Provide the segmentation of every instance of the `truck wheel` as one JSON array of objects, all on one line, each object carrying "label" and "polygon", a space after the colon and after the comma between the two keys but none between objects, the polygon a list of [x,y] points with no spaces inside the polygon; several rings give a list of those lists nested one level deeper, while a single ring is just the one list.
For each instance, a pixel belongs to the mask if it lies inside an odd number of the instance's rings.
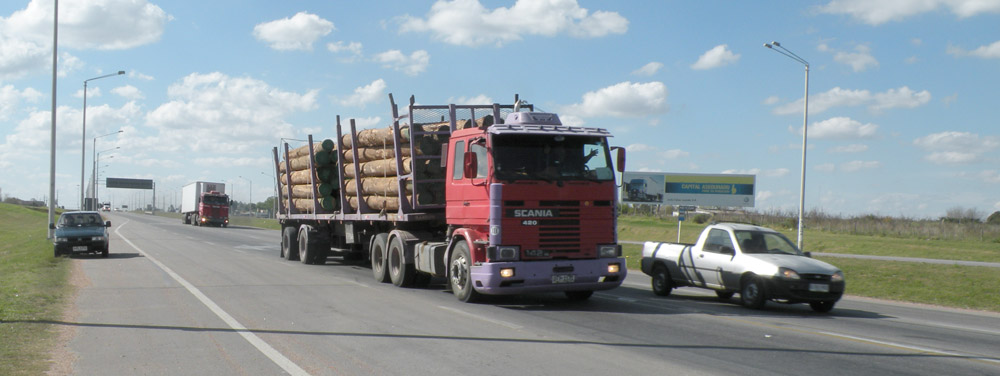
[{"label": "truck wheel", "polygon": [[663,264],[658,264],[653,269],[651,284],[654,294],[661,296],[669,296],[673,290],[672,281],[666,268]]},{"label": "truck wheel", "polygon": [[413,264],[405,264],[404,251],[404,247],[402,241],[399,237],[395,237],[389,242],[388,249],[388,256],[387,265],[390,278],[393,284],[400,287],[408,287],[412,286],[416,272]]},{"label": "truck wheel", "polygon": [[330,243],[325,240],[324,234],[319,231],[314,230],[309,226],[302,226],[298,232],[298,255],[301,262],[307,264],[325,264]]},{"label": "truck wheel", "polygon": [[568,299],[572,301],[583,301],[589,299],[593,295],[594,291],[566,291],[565,294]]},{"label": "truck wheel", "polygon": [[727,301],[731,299],[734,295],[735,293],[731,291],[718,291],[717,289],[716,294],[719,299],[723,301]]},{"label": "truck wheel", "polygon": [[281,255],[285,260],[292,261],[298,260],[298,245],[297,228],[292,226],[287,226],[283,228],[282,233]]},{"label": "truck wheel", "polygon": [[190,224],[190,218],[189,216],[185,214],[182,219],[182,223],[185,224]]},{"label": "truck wheel", "polygon": [[753,309],[760,309],[766,304],[766,290],[760,278],[755,276],[752,276],[744,279],[740,295],[741,302],[745,307]]},{"label": "truck wheel", "polygon": [[836,302],[834,301],[822,301],[818,302],[813,302],[809,303],[809,304],[813,311],[821,313],[825,313],[832,310]]},{"label": "truck wheel", "polygon": [[390,282],[387,272],[387,252],[386,250],[388,238],[388,234],[384,233],[378,233],[375,237],[371,250],[371,263],[374,277],[377,282]]},{"label": "truck wheel", "polygon": [[475,291],[472,285],[471,270],[471,258],[468,246],[464,240],[459,240],[451,254],[449,265],[449,282],[453,293],[460,301],[467,302],[473,302],[479,299],[479,293]]}]

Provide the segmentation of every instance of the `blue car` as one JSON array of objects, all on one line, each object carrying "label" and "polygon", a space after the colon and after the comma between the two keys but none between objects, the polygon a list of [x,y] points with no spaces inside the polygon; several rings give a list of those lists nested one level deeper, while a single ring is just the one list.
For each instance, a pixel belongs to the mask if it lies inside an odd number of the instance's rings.
[{"label": "blue car", "polygon": [[111,221],[105,221],[97,211],[76,211],[63,213],[56,224],[50,224],[50,228],[55,229],[54,252],[55,257],[65,254],[70,255],[76,253],[101,253],[104,258],[109,256],[109,238],[108,229],[111,225]]}]

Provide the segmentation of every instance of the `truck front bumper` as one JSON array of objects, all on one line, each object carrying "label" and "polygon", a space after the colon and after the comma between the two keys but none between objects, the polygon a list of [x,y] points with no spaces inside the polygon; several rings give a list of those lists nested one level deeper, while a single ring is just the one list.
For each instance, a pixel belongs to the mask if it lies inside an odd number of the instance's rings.
[{"label": "truck front bumper", "polygon": [[[474,289],[478,292],[489,295],[503,295],[539,292],[574,291],[593,291],[613,289],[621,285],[627,274],[624,258],[600,258],[602,259],[501,262],[476,265],[471,267],[471,276]],[[500,272],[505,269],[513,269],[513,276],[503,277]]]}]

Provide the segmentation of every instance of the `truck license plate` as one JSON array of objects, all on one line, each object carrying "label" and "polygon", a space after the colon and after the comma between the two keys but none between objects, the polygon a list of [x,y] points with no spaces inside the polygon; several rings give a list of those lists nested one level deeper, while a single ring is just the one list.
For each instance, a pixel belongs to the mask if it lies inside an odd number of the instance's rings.
[{"label": "truck license plate", "polygon": [[813,283],[809,285],[809,291],[812,292],[825,292],[823,293],[829,292],[829,285],[825,284],[817,284]]},{"label": "truck license plate", "polygon": [[73,246],[72,249],[72,251],[76,252],[80,252],[87,251],[89,247],[85,246]]},{"label": "truck license plate", "polygon": [[570,283],[576,282],[575,281],[575,275],[571,274],[561,274],[559,275],[553,275],[551,279],[553,284]]}]

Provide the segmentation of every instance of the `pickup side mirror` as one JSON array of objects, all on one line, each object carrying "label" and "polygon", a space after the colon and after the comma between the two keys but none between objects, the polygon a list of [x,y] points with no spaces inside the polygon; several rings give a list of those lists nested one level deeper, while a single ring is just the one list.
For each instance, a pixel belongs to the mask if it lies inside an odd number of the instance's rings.
[{"label": "pickup side mirror", "polygon": [[111,227],[112,225],[111,226],[111,221],[106,221],[105,223],[105,227]]},{"label": "pickup side mirror", "polygon": [[475,178],[478,174],[478,158],[476,153],[472,152],[465,152],[464,159],[464,164],[463,168],[464,178],[469,179]]},{"label": "pickup side mirror", "polygon": [[720,249],[720,253],[723,254],[733,256],[735,255],[735,250],[733,247],[727,246],[722,246]]},{"label": "pickup side mirror", "polygon": [[812,253],[807,251],[803,253],[805,254],[804,255],[809,258],[812,258]]}]

